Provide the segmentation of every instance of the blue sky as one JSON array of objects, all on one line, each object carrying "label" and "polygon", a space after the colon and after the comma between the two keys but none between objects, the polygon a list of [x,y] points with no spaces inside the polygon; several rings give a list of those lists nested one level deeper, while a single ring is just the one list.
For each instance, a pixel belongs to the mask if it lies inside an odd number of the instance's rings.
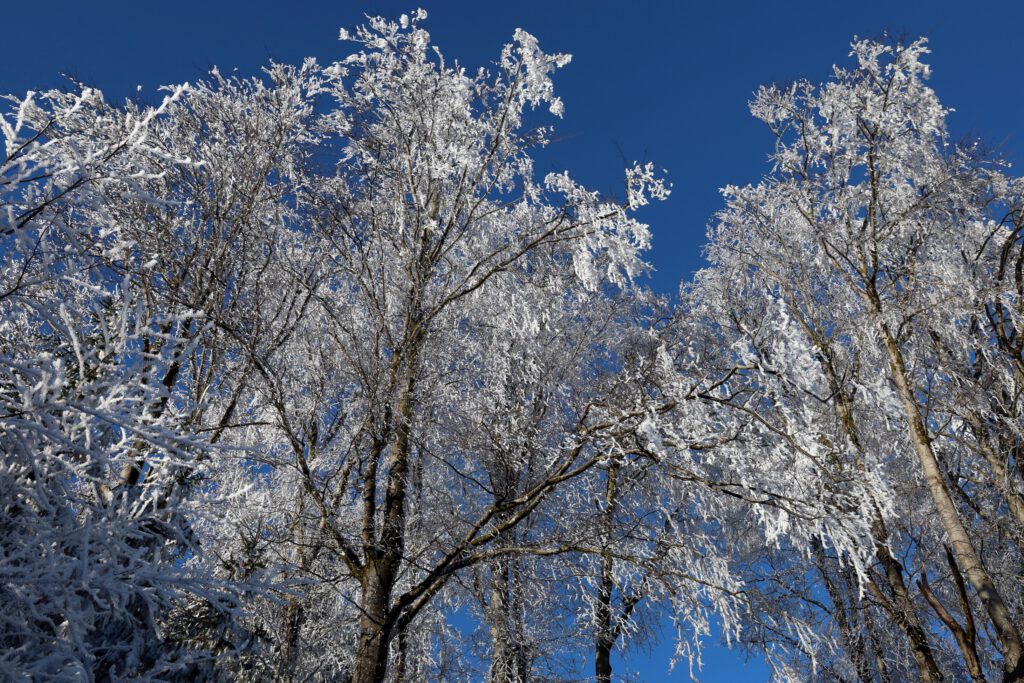
[{"label": "blue sky", "polygon": [[[772,142],[768,132],[748,115],[746,103],[759,84],[804,77],[816,81],[827,78],[833,64],[846,64],[852,36],[925,35],[931,40],[932,85],[945,105],[956,109],[949,121],[954,136],[977,135],[1010,162],[1024,162],[1024,57],[1018,33],[1024,22],[1024,2],[899,2],[626,2],[527,0],[504,3],[419,0],[431,15],[425,25],[447,57],[470,67],[489,64],[518,26],[538,36],[543,49],[573,53],[573,62],[556,76],[556,90],[566,104],[566,117],[555,126],[560,141],[543,154],[538,171],[569,169],[574,176],[596,189],[621,194],[623,163],[641,159],[667,169],[675,190],[669,201],[644,212],[654,234],[654,288],[669,294],[699,266],[706,223],[720,206],[719,186],[756,181],[764,173]],[[0,92],[17,92],[60,84],[62,71],[102,89],[112,101],[134,95],[137,84],[153,99],[158,85],[198,79],[212,65],[253,75],[269,58],[294,62],[310,54],[325,63],[345,55],[346,46],[337,41],[338,28],[358,23],[364,13],[394,15],[414,9],[418,2],[269,2],[262,0],[147,2],[53,0],[47,3],[13,2],[4,8],[0,58]],[[759,681],[767,678],[763,665],[743,665],[743,656],[713,647],[706,658],[705,681]],[[686,666],[667,678],[666,661],[670,645],[630,658],[619,670],[639,672],[641,681],[687,680]]]}]

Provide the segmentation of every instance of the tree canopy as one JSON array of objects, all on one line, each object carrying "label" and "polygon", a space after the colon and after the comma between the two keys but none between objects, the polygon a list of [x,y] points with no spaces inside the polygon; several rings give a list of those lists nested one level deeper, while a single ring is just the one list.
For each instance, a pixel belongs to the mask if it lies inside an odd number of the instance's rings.
[{"label": "tree canopy", "polygon": [[655,296],[645,285],[652,235],[637,214],[671,190],[653,163],[628,166],[619,197],[584,187],[567,171],[538,176],[534,162],[564,108],[551,79],[570,56],[544,53],[533,36],[518,29],[490,69],[451,64],[430,41],[421,11],[340,31],[352,54],[335,63],[271,64],[256,78],[220,74],[169,89],[159,106],[112,105],[94,88],[6,96],[0,116],[0,440],[0,674],[12,680],[496,681],[616,680],[611,652],[648,643],[671,621],[678,654],[698,677],[700,646],[714,633],[767,660],[777,681],[1024,681],[1022,389],[1024,381],[1024,183],[976,143],[951,141],[942,104],[927,85],[926,42],[854,40],[851,63],[824,82],[761,87],[750,110],[777,138],[764,178],[754,185],[724,188],[724,206],[708,230],[707,265],[672,298]]}]

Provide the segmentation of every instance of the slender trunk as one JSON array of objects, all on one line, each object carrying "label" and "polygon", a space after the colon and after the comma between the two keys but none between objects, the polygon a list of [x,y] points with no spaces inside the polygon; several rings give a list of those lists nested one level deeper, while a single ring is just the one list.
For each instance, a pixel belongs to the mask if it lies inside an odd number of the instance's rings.
[{"label": "slender trunk", "polygon": [[[875,515],[872,521],[872,535],[876,541],[875,554],[884,571],[893,600],[885,600],[897,625],[907,638],[913,656],[917,665],[921,683],[940,683],[944,679],[934,659],[928,639],[906,587],[903,566],[893,555],[889,547],[889,537],[887,529],[876,504],[874,504]],[[843,430],[859,455],[863,450],[857,429],[850,397],[842,387],[834,367],[829,362],[822,360],[821,365],[837,398],[837,411]],[[859,471],[865,472],[865,465],[858,455],[856,464]]]},{"label": "slender trunk", "polygon": [[[964,526],[948,489],[921,415],[907,371],[902,352],[886,324],[882,322],[879,327],[893,378],[903,406],[914,451],[922,469],[927,486],[936,506],[939,519],[948,538],[953,555],[979,596],[991,620],[1004,657],[1004,681],[1024,681],[1024,650],[1019,632],[989,573],[985,568]],[[881,307],[875,294],[875,313],[881,315]]]},{"label": "slender trunk", "polygon": [[517,607],[514,595],[516,588],[512,572],[512,560],[505,558],[493,562],[488,607],[492,646],[490,674],[490,683],[524,683],[529,680],[529,663],[524,659],[515,617]]},{"label": "slender trunk", "polygon": [[[276,669],[275,681],[285,682],[293,680],[293,674],[298,660],[300,639],[305,613],[299,596],[293,596],[288,600],[281,626],[282,643]],[[299,573],[304,573],[307,568],[306,542],[302,523],[306,506],[306,498],[299,496],[296,512],[290,535],[296,541],[297,553],[295,564]]]},{"label": "slender trunk", "polygon": [[921,683],[940,683],[944,678],[933,657],[926,633],[921,623],[903,579],[904,571],[902,564],[894,557],[885,542],[887,532],[881,519],[877,518],[874,524],[874,532],[880,540],[876,550],[876,555],[884,569],[886,580],[892,595],[891,605],[896,623],[906,636],[910,644],[913,656],[918,667]]},{"label": "slender trunk", "polygon": [[947,627],[954,637],[964,659],[967,670],[974,683],[985,683],[985,678],[976,647],[975,635],[965,630],[948,611],[931,589],[926,574],[922,574],[918,584],[922,593],[939,618]]},{"label": "slender trunk", "polygon": [[[600,576],[596,608],[595,677],[597,683],[611,683],[612,672],[611,655],[617,635],[617,631],[613,618],[614,560],[610,553],[606,552],[601,555]],[[617,491],[618,466],[613,463],[606,469],[606,492],[604,504],[604,543],[609,544],[615,510]]]},{"label": "slender trunk", "polygon": [[865,649],[870,646],[870,656],[874,664],[877,674],[878,683],[890,683],[891,679],[885,659],[880,646],[878,630],[874,620],[872,607],[865,595],[861,595],[860,584],[848,565],[841,568],[840,575],[843,580],[847,594],[851,596],[860,596],[856,598],[851,597],[851,603],[855,598],[859,604],[856,610],[852,612],[858,619],[858,625],[854,628],[860,628]]},{"label": "slender trunk", "polygon": [[595,671],[595,675],[597,683],[611,683],[613,672],[611,662],[611,655],[613,644],[599,639],[596,645]]},{"label": "slender trunk", "polygon": [[597,633],[595,641],[595,678],[598,683],[611,683],[612,674],[611,655],[614,644],[614,626],[612,622],[612,588],[611,559],[606,556],[601,561],[602,566],[597,605]]},{"label": "slender trunk", "polygon": [[851,623],[845,598],[833,581],[828,571],[827,558],[821,545],[816,541],[814,551],[818,558],[818,569],[834,607],[833,615],[840,631],[843,647],[849,655],[860,683],[872,683],[873,677],[868,661],[863,639],[855,624]]},{"label": "slender trunk", "polygon": [[[530,679],[531,661],[524,650],[523,625],[520,616],[522,609],[521,585],[516,572],[516,560],[508,556],[500,556],[490,563],[490,576],[485,611],[491,637],[491,660],[489,676],[490,683],[524,683]],[[494,505],[499,508],[504,507],[516,496],[518,472],[499,454],[495,454],[495,460],[490,473],[490,483],[495,494]],[[494,542],[496,548],[505,548],[516,544],[516,531],[513,527],[500,533]],[[500,523],[507,520],[507,513],[500,513],[496,516]]]},{"label": "slender trunk", "polygon": [[274,680],[284,682],[293,680],[293,676],[298,656],[301,628],[304,615],[304,611],[297,598],[290,598],[285,612],[284,625],[284,640],[279,660],[277,664],[277,672]]},{"label": "slender trunk", "polygon": [[408,651],[407,634],[403,629],[397,634],[398,648],[398,656],[395,667],[394,674],[394,683],[405,683],[407,675],[408,661]]}]

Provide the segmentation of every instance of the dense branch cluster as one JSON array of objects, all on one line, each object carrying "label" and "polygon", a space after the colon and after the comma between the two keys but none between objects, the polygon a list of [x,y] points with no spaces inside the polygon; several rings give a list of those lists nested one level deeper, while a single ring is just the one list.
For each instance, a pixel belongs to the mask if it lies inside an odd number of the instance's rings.
[{"label": "dense branch cluster", "polygon": [[926,84],[925,43],[854,42],[851,69],[837,68],[829,83],[761,88],[750,107],[777,137],[771,168],[760,184],[724,189],[726,205],[709,230],[708,265],[669,302],[643,287],[650,234],[635,212],[670,191],[651,165],[629,167],[618,202],[580,185],[566,172],[536,178],[534,152],[551,138],[536,108],[562,115],[550,76],[570,58],[542,53],[534,37],[518,29],[491,70],[466,71],[431,46],[420,12],[342,32],[355,52],[331,66],[271,64],[258,79],[211,76],[170,90],[159,107],[113,106],[91,88],[8,97],[0,121],[0,504],[0,677],[12,680],[452,681],[613,680],[613,651],[648,642],[673,623],[677,654],[699,676],[700,644],[713,634],[764,656],[778,681],[1024,681],[1024,395],[1024,183],[972,146],[949,141],[943,107]]}]

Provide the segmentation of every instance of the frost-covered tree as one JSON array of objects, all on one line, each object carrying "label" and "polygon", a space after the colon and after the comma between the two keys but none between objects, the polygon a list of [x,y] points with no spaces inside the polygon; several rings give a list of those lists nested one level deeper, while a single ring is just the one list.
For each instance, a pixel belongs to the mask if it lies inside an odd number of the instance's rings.
[{"label": "frost-covered tree", "polygon": [[170,168],[190,165],[192,160],[169,154],[152,135],[155,124],[187,91],[187,86],[176,89],[158,108],[111,107],[96,90],[76,87],[70,94],[53,91],[9,99],[0,121],[5,147],[0,173],[0,446],[4,458],[0,475],[0,561],[2,612],[0,616],[0,672],[8,679],[116,679],[173,675],[190,657],[162,646],[160,623],[174,601],[186,595],[201,596],[223,610],[227,605],[215,579],[198,572],[186,576],[178,566],[196,548],[189,508],[210,502],[205,492],[187,496],[178,481],[195,458],[195,440],[172,412],[167,371],[184,351],[183,315],[149,296],[144,254],[137,240],[114,216],[128,203],[156,204],[143,187]]},{"label": "frost-covered tree", "polygon": [[1006,274],[1020,244],[1015,225],[1018,190],[995,166],[947,140],[945,110],[925,83],[924,41],[901,46],[862,40],[854,43],[855,69],[836,69],[833,80],[819,88],[807,83],[761,89],[750,108],[778,136],[771,175],[756,186],[726,188],[727,205],[710,233],[709,268],[690,291],[693,312],[703,315],[729,349],[714,380],[729,388],[710,398],[734,413],[776,433],[776,445],[761,444],[765,458],[744,462],[745,475],[828,498],[832,511],[811,525],[812,536],[796,539],[767,575],[805,576],[806,583],[786,582],[796,601],[776,602],[789,617],[803,613],[834,628],[834,637],[770,636],[811,664],[810,671],[867,681],[917,676],[928,682],[966,674],[979,681],[999,668],[1005,680],[1021,680],[1019,521],[1015,514],[1019,484],[1015,446],[1019,347],[1000,339],[1016,339],[1019,291]]},{"label": "frost-covered tree", "polygon": [[256,79],[220,75],[172,90],[158,107],[112,106],[91,88],[7,98],[0,122],[5,145],[0,176],[0,674],[4,679],[342,681],[486,680],[503,683],[592,677],[611,682],[613,651],[643,644],[671,620],[678,654],[699,675],[700,646],[716,625],[728,641],[764,652],[780,681],[1022,680],[1024,517],[1022,448],[1024,184],[972,148],[949,142],[941,105],[926,84],[925,44],[853,43],[856,64],[820,87],[805,83],[759,90],[751,109],[778,136],[770,174],[757,185],[730,188],[709,235],[708,264],[671,304],[643,290],[650,236],[635,212],[669,193],[650,165],[629,167],[619,201],[584,188],[564,172],[537,177],[533,158],[553,137],[544,118],[563,112],[551,77],[570,57],[542,52],[533,36],[518,29],[491,69],[466,70],[432,46],[421,11],[342,32],[353,54],[330,66],[272,64]]},{"label": "frost-covered tree", "polygon": [[[349,676],[358,681],[441,676],[436,651],[437,609],[461,600],[452,579],[485,564],[492,588],[486,611],[498,631],[510,607],[492,596],[509,596],[513,558],[579,552],[568,506],[591,505],[574,484],[620,453],[613,436],[638,417],[620,409],[609,391],[624,366],[615,353],[628,325],[618,303],[644,268],[647,228],[630,217],[634,209],[668,192],[647,166],[628,170],[624,203],[607,202],[560,173],[536,180],[529,149],[546,143],[548,132],[523,123],[530,109],[544,103],[557,115],[562,105],[553,95],[549,74],[569,57],[543,54],[532,37],[519,31],[492,73],[451,66],[431,47],[419,13],[396,22],[375,19],[349,36],[360,48],[354,55],[321,71],[316,81],[331,103],[315,127],[320,151],[333,153],[337,161],[306,167],[307,179],[283,200],[309,209],[304,221],[283,227],[293,248],[275,247],[267,272],[280,272],[290,284],[284,293],[269,291],[238,319],[218,322],[237,343],[239,363],[252,365],[251,382],[239,395],[239,427],[224,430],[223,442],[245,450],[244,460],[212,459],[206,477],[235,488],[249,478],[253,485],[236,499],[228,528],[212,529],[211,546],[231,548],[232,563],[274,566],[292,587],[277,601],[257,600],[252,621],[270,636],[276,677]],[[494,637],[492,672],[506,669],[507,639]],[[265,333],[286,322],[283,336]]]}]

